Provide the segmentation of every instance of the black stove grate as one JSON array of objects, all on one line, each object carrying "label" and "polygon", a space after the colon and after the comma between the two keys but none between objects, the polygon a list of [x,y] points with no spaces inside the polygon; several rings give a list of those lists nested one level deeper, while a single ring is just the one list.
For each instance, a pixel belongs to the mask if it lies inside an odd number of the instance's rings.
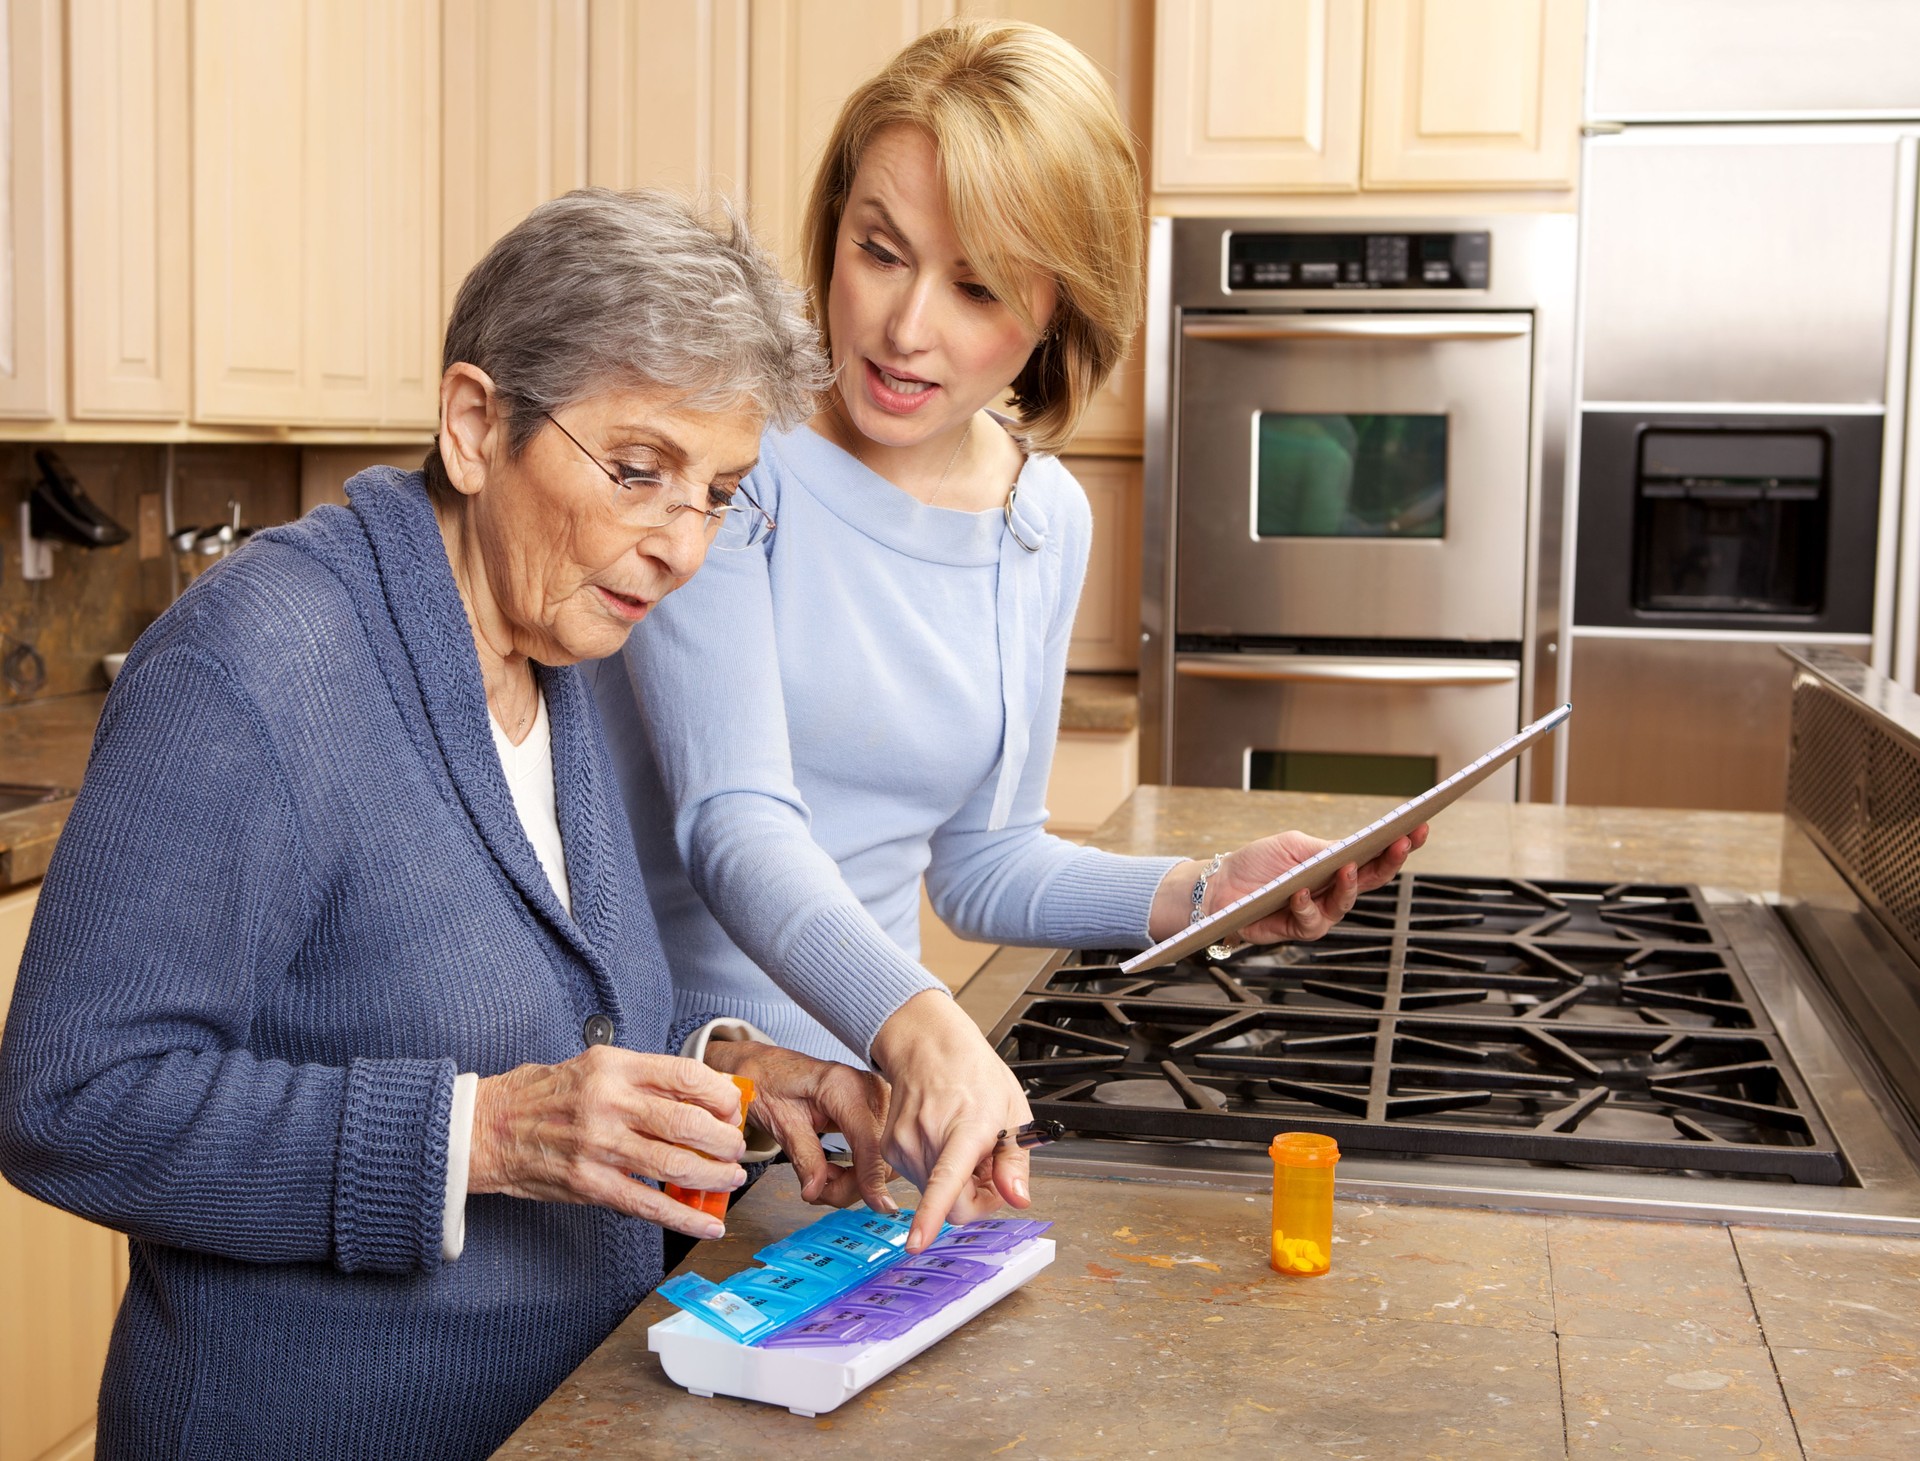
[{"label": "black stove grate", "polygon": [[1406,876],[1368,897],[1361,927],[1352,918],[1321,943],[1242,951],[1220,964],[1201,957],[1133,976],[1094,955],[1044,972],[993,1032],[997,1048],[1023,1082],[1035,1113],[1082,1133],[1159,1139],[1267,1142],[1279,1129],[1321,1130],[1352,1150],[1768,1175],[1827,1185],[1846,1180],[1840,1152],[1697,891],[1681,887]]}]

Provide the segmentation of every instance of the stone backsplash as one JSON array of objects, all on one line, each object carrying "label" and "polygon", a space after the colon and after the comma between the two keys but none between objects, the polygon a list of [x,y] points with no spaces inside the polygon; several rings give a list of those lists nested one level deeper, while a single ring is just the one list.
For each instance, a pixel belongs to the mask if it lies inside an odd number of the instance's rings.
[{"label": "stone backsplash", "polygon": [[175,575],[173,548],[163,540],[158,557],[140,558],[140,496],[161,493],[171,450],[176,527],[209,526],[227,519],[229,499],[240,502],[244,525],[262,527],[292,519],[301,511],[301,449],[275,445],[159,445],[60,443],[51,445],[87,494],[133,535],[117,547],[92,549],[64,542],[54,548],[52,577],[32,583],[22,580],[19,506],[39,477],[34,444],[0,442],[0,669],[28,670],[18,646],[27,645],[44,663],[44,684],[29,693],[0,673],[0,705],[103,689],[102,656],[127,649],[168,605],[187,575]]}]

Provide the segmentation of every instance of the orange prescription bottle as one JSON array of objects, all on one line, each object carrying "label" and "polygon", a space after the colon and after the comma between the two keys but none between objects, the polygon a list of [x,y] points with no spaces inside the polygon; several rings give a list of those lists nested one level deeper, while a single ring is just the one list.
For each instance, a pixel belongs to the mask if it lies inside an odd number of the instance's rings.
[{"label": "orange prescription bottle", "polygon": [[[722,1191],[708,1191],[683,1188],[670,1183],[663,1185],[663,1191],[669,1198],[702,1211],[714,1217],[724,1219],[728,1207],[729,1193]],[[755,1097],[754,1083],[749,1077],[731,1074],[730,1078],[740,1093],[741,1107],[741,1128],[744,1129],[747,1109]]]},{"label": "orange prescription bottle", "polygon": [[1335,1165],[1340,1157],[1335,1139],[1314,1133],[1291,1132],[1278,1135],[1268,1150],[1274,1165],[1270,1265],[1277,1272],[1299,1276],[1319,1276],[1330,1268]]}]

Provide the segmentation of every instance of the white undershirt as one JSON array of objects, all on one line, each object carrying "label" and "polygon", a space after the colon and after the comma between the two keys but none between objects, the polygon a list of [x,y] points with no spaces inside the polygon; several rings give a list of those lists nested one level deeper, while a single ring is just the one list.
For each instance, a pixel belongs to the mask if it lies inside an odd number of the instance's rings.
[{"label": "white undershirt", "polygon": [[[493,738],[521,826],[557,898],[570,915],[571,904],[564,852],[558,824],[550,723],[544,694],[537,692],[535,721],[523,741],[514,746],[498,721],[489,716]],[[475,1072],[457,1074],[450,1113],[441,1252],[447,1262],[458,1258],[464,1246],[465,1206],[470,1166],[473,1118],[479,1076]]]},{"label": "white undershirt", "polygon": [[[534,723],[520,746],[511,742],[497,720],[490,720],[493,737],[521,825],[556,895],[570,915],[571,905],[563,847],[558,825],[550,724],[544,694],[539,697]],[[465,1213],[478,1073],[457,1074],[450,1113],[441,1252],[446,1262],[458,1259],[464,1247]],[[714,1020],[696,1030],[683,1047],[682,1054],[700,1060],[710,1039],[767,1039],[757,1028],[740,1020]],[[744,1161],[766,1160],[779,1149],[767,1145],[761,1150],[750,1150]]]},{"label": "white undershirt", "polygon": [[557,814],[551,731],[544,694],[538,693],[535,720],[521,744],[514,745],[497,720],[490,718],[490,726],[519,820],[560,903],[571,914],[570,894]]}]

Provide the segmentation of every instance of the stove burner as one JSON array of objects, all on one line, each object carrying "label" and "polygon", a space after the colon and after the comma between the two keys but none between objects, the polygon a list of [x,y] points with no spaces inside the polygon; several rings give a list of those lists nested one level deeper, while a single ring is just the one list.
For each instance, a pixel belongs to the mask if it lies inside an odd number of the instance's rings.
[{"label": "stove burner", "polygon": [[1401,879],[1360,897],[1346,922],[1357,927],[1405,928],[1410,931],[1474,930],[1537,937],[1582,935],[1627,941],[1708,942],[1715,938],[1692,891],[1681,886],[1624,883],[1608,885],[1558,881],[1446,876],[1403,875]]},{"label": "stove burner", "polygon": [[1131,977],[1110,963],[1070,963],[1042,974],[992,1037],[1024,1085],[1034,1110],[1079,1132],[1194,1141],[1265,1141],[1285,1126],[1326,1131],[1351,1149],[1762,1174],[1831,1185],[1846,1176],[1838,1151],[1737,962],[1693,889],[1406,876],[1368,896],[1368,926],[1344,925],[1321,943],[1242,951],[1221,964],[1198,958]]}]

